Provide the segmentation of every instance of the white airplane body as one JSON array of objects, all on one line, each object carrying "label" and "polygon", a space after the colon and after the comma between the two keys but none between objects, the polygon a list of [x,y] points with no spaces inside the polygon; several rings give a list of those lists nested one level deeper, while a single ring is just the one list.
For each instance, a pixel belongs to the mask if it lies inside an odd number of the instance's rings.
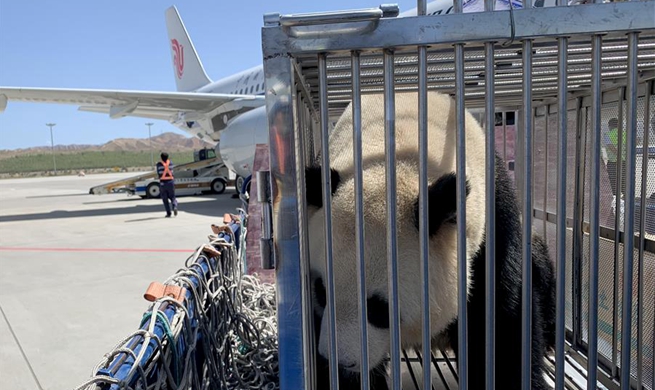
[{"label": "white airplane body", "polygon": [[[227,167],[242,178],[251,175],[256,144],[268,143],[268,128],[264,93],[265,83],[263,66],[259,65],[213,82],[207,75],[175,6],[171,6],[165,12],[177,92],[163,92],[116,90],[70,89],[0,87],[0,112],[5,111],[8,101],[71,104],[79,106],[79,110],[107,114],[113,119],[129,116],[165,120],[191,135],[217,145],[217,152],[223,159]],[[452,13],[452,0],[437,0],[427,4],[427,14],[432,15]],[[482,0],[465,1],[465,12],[477,8]],[[508,9],[510,0],[496,0],[496,9]],[[414,8],[400,14],[399,17],[416,16],[418,11]],[[520,0],[511,0],[513,8],[521,8]]]}]

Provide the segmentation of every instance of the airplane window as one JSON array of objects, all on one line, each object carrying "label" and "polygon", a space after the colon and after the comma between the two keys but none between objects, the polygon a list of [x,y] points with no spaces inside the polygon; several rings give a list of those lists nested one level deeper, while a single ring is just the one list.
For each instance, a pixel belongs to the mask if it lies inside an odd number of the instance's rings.
[{"label": "airplane window", "polygon": [[251,86],[250,90],[250,94],[252,94],[254,89],[254,86]]}]

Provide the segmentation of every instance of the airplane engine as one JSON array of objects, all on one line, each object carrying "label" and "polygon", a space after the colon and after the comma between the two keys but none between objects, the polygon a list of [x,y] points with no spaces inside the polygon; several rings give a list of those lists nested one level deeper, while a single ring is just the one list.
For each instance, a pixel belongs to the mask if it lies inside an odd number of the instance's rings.
[{"label": "airplane engine", "polygon": [[266,112],[266,106],[261,106],[240,115],[231,121],[221,133],[219,147],[219,152],[226,166],[240,176],[245,177],[249,176],[252,172],[255,150],[257,144],[268,144],[268,126]]}]

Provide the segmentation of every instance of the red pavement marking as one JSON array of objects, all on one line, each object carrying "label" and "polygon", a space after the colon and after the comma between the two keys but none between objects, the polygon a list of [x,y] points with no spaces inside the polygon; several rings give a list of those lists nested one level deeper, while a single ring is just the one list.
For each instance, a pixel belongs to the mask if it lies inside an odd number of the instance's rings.
[{"label": "red pavement marking", "polygon": [[34,248],[26,247],[0,247],[0,251],[34,251],[57,252],[158,252],[181,253],[189,253],[194,252],[194,250],[184,249],[161,249],[153,248],[149,249],[139,248],[42,248],[32,247]]}]

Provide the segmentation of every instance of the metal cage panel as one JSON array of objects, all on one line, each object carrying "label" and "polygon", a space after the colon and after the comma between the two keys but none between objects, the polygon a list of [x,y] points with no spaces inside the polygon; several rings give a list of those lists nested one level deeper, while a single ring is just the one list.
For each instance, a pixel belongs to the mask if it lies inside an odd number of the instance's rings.
[{"label": "metal cage panel", "polygon": [[[455,3],[455,14],[396,18],[397,11],[391,6],[354,12],[302,15],[266,15],[262,36],[270,136],[274,247],[277,270],[281,389],[313,388],[317,377],[309,267],[309,233],[303,169],[316,161],[329,167],[328,134],[348,104],[353,103],[355,172],[362,171],[361,94],[383,93],[385,97],[387,216],[395,215],[394,95],[401,91],[419,91],[419,209],[424,211],[427,199],[425,99],[427,92],[433,90],[452,95],[456,101],[457,172],[464,172],[464,108],[474,114],[486,130],[486,175],[494,173],[494,152],[501,154],[520,198],[523,227],[523,258],[531,257],[530,231],[540,232],[547,241],[556,272],[557,338],[548,376],[555,388],[654,388],[653,323],[655,311],[655,145],[655,33],[655,0],[641,1],[556,7],[495,11],[489,1],[485,12],[461,13],[461,1]],[[422,369],[428,348],[400,351],[397,252],[395,218],[387,217],[387,253],[390,285],[391,388],[467,388],[465,334],[460,332],[460,360],[454,360],[451,351],[433,351],[431,371]],[[360,320],[366,320],[365,277],[361,266],[364,256],[361,174],[355,174],[355,249],[358,261],[358,313]],[[524,341],[530,338],[532,262],[523,262],[522,316]],[[339,293],[331,280],[326,280],[327,314],[330,329],[329,356],[333,362],[337,355],[335,298]],[[427,218],[419,217],[424,313],[427,293]],[[494,181],[487,181],[486,242],[494,244]],[[458,196],[458,252],[461,266],[465,260],[465,197]],[[465,329],[465,268],[459,267],[460,330]],[[496,286],[493,249],[487,255],[487,296],[493,296]],[[331,218],[326,218],[327,275],[333,273]],[[527,389],[530,371],[530,343],[524,342],[522,378]],[[487,298],[487,341],[494,332],[494,301]],[[501,344],[486,343],[487,368],[504,364],[492,357]],[[330,198],[330,173],[322,169],[323,200]],[[484,382],[502,389],[503,380],[488,369]],[[610,141],[618,136],[618,150],[625,149],[625,159],[613,158]],[[429,340],[429,323],[423,315],[423,340]],[[335,386],[337,366],[331,363],[328,377]],[[366,367],[366,342],[362,343],[360,365]],[[458,174],[457,193],[463,195],[465,183]],[[610,118],[617,118],[617,130],[607,128]],[[622,332],[624,321],[631,324],[631,332]],[[426,4],[419,0],[419,15]]]}]

